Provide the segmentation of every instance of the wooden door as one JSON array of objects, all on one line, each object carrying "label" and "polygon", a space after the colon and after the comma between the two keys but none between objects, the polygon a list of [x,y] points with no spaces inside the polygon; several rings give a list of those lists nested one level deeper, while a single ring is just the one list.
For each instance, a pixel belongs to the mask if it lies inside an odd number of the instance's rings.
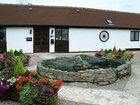
[{"label": "wooden door", "polygon": [[64,28],[66,29],[62,28],[64,29],[60,28],[57,28],[55,34],[55,52],[61,53],[62,52],[69,52],[69,40],[68,29]]},{"label": "wooden door", "polygon": [[38,27],[34,28],[34,50],[35,54],[37,52],[49,52],[49,28],[47,27]]}]

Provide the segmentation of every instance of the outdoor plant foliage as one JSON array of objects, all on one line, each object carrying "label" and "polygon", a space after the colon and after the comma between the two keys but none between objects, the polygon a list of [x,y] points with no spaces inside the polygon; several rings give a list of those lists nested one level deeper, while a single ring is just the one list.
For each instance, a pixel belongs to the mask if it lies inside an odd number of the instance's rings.
[{"label": "outdoor plant foliage", "polygon": [[14,67],[14,69],[16,64],[17,66],[16,61],[19,57],[20,59],[23,64],[24,65],[28,63],[30,58],[29,56],[24,55],[23,51],[22,50],[16,51],[18,50],[13,51],[12,48],[10,51],[3,54],[0,54],[0,70],[2,70],[8,67]]},{"label": "outdoor plant foliage", "polygon": [[52,93],[52,95],[56,93],[60,88],[62,84],[62,80],[50,80],[44,77],[42,77],[38,74],[37,73],[36,71],[26,71],[26,72],[25,76],[18,76],[17,79],[17,83],[16,88],[19,92],[20,99],[19,97],[20,102],[24,105],[35,105],[35,102],[36,104],[39,100],[40,101],[38,97],[40,97],[40,95],[45,94],[51,95]]},{"label": "outdoor plant foliage", "polygon": [[133,57],[134,56],[133,52],[125,50],[118,49],[117,51],[116,47],[115,45],[113,49],[106,50],[108,49],[103,50],[103,49],[100,51],[96,53],[95,54],[96,57],[103,57],[113,60],[119,60],[130,61]]},{"label": "outdoor plant foliage", "polygon": [[[29,71],[26,69],[25,68],[23,64],[23,58],[22,58],[24,56],[22,51],[16,51],[10,50],[10,52],[3,54],[0,55],[0,100],[1,100],[5,99],[8,93],[9,92],[13,89],[16,90],[19,95],[19,97],[17,97],[21,103],[23,105],[35,105],[36,103],[36,102],[40,101],[38,97],[39,97],[43,94],[45,94],[49,96],[57,93],[57,92],[60,88],[62,84],[62,80],[49,80],[48,78],[42,77],[34,70]],[[5,69],[8,68],[11,67],[14,69]],[[14,93],[15,92],[11,93],[14,94]],[[21,56],[22,54],[22,57]]]}]

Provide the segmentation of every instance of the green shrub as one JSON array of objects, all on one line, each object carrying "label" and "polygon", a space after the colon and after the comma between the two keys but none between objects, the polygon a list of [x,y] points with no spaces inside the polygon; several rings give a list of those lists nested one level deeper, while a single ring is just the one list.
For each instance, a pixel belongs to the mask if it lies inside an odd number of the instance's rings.
[{"label": "green shrub", "polygon": [[110,53],[107,54],[107,58],[114,60],[116,59],[116,56],[110,52]]},{"label": "green shrub", "polygon": [[132,57],[133,59],[133,53],[129,51],[125,51],[122,55],[121,59],[126,61],[130,61],[131,59]]},{"label": "green shrub", "polygon": [[17,57],[15,63],[15,76],[24,75],[26,71],[24,67],[22,62],[21,61],[20,57]]},{"label": "green shrub", "polygon": [[21,60],[21,61],[24,65],[27,61],[27,57],[23,54],[20,54],[19,56]]},{"label": "green shrub", "polygon": [[113,51],[116,51],[117,50],[115,45],[113,48]]},{"label": "green shrub", "polygon": [[19,99],[22,104],[23,105],[35,105],[35,103],[36,103],[38,98],[40,94],[40,93],[39,89],[34,88],[36,87],[31,86],[31,84],[27,84],[25,85],[24,85],[22,89],[19,93],[20,97]]},{"label": "green shrub", "polygon": [[15,55],[13,50],[11,49],[10,48],[9,55],[13,57],[15,56]]},{"label": "green shrub", "polygon": [[23,50],[21,48],[19,51],[15,50],[14,52],[15,56],[18,56],[23,54]]}]

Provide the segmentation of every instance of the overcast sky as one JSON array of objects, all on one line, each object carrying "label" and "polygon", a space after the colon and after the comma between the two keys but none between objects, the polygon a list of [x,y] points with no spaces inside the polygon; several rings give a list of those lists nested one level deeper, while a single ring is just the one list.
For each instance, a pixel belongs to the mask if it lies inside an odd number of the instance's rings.
[{"label": "overcast sky", "polygon": [[120,11],[124,11],[131,12],[140,13],[140,0],[0,0],[0,3],[19,4],[27,4],[29,3],[39,5],[60,6],[66,6],[81,7],[95,8],[100,9],[115,10]]}]

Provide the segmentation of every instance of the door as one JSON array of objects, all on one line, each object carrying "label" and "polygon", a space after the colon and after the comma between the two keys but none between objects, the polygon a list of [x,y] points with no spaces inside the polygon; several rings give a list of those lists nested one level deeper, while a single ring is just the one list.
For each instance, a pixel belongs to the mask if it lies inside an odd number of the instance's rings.
[{"label": "door", "polygon": [[2,53],[6,52],[6,48],[7,50],[6,45],[7,47],[6,42],[6,32],[5,28],[0,28],[0,53]]},{"label": "door", "polygon": [[37,52],[49,52],[49,28],[47,27],[35,27],[34,30],[34,50],[35,54]]},{"label": "door", "polygon": [[62,52],[69,52],[69,40],[68,29],[64,28],[56,28],[55,35],[55,52],[59,52],[57,53]]}]

